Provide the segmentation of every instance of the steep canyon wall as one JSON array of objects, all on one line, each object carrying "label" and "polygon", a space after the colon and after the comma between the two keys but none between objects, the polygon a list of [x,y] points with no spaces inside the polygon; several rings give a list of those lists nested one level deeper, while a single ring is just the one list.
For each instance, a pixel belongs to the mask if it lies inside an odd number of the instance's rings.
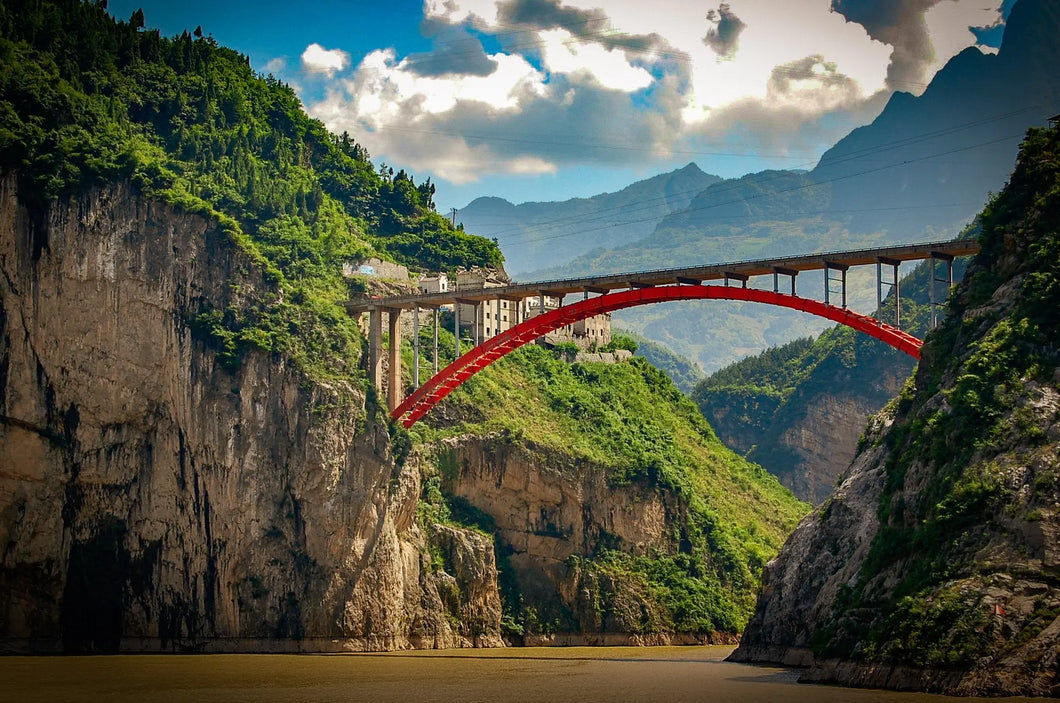
[{"label": "steep canyon wall", "polygon": [[[278,651],[368,649],[499,644],[500,609],[491,541],[472,531],[445,527],[421,528],[416,519],[420,474],[394,462],[384,419],[366,401],[364,387],[353,380],[314,383],[281,356],[249,351],[235,372],[221,368],[209,343],[196,332],[195,317],[210,309],[238,308],[277,292],[264,282],[250,258],[214,223],[138,196],[127,183],[102,187],[56,203],[45,213],[30,213],[19,200],[15,177],[0,180],[0,646],[4,651]],[[430,560],[431,548],[444,556],[441,568]]]}]

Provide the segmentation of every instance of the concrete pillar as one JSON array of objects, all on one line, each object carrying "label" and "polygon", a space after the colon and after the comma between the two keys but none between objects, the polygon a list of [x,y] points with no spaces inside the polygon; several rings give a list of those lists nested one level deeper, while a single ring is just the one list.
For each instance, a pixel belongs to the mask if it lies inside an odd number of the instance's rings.
[{"label": "concrete pillar", "polygon": [[461,304],[459,300],[454,300],[454,332],[455,342],[454,359],[459,358],[461,354],[460,343],[460,310]]},{"label": "concrete pillar", "polygon": [[481,302],[477,301],[473,303],[472,341],[475,347],[479,346],[480,342],[480,326],[481,306]]},{"label": "concrete pillar", "polygon": [[[901,317],[900,316],[900,294],[899,271],[900,261],[884,257],[877,257],[877,310],[882,311],[882,306],[884,298],[883,289],[885,285],[890,286],[894,299],[895,305],[894,326],[900,328]],[[892,273],[890,281],[883,281],[883,266],[891,267]]]},{"label": "concrete pillar", "polygon": [[[831,287],[834,282],[840,283],[841,303],[842,308],[847,308],[847,297],[846,293],[847,273],[849,266],[826,261],[825,270],[825,304],[831,304],[830,296],[832,292]],[[834,272],[839,272],[840,276],[838,280],[832,276]]]},{"label": "concrete pillar", "polygon": [[379,393],[383,393],[382,343],[382,310],[378,308],[372,308],[369,313],[369,352],[368,369],[369,379],[374,389]]},{"label": "concrete pillar", "polygon": [[403,391],[401,381],[401,360],[400,351],[401,343],[400,320],[402,311],[398,309],[391,309],[389,313],[389,351],[388,406],[391,411],[396,409],[403,399]]},{"label": "concrete pillar", "polygon": [[433,311],[433,374],[436,376],[439,370],[438,349],[438,335],[439,311],[437,307]]},{"label": "concrete pillar", "polygon": [[414,332],[413,347],[414,353],[413,388],[418,389],[420,384],[419,379],[420,351],[420,341],[419,337],[420,327],[419,323],[420,313],[420,309],[417,305],[414,309],[414,317],[413,326]]},{"label": "concrete pillar", "polygon": [[[950,288],[953,284],[953,256],[938,252],[932,252],[930,262],[929,302],[931,310],[931,329],[937,327],[940,318],[939,309],[944,304]],[[936,261],[942,261],[945,265],[945,277],[940,278],[936,272]],[[940,301],[936,288],[938,283],[946,284],[946,293]]]}]

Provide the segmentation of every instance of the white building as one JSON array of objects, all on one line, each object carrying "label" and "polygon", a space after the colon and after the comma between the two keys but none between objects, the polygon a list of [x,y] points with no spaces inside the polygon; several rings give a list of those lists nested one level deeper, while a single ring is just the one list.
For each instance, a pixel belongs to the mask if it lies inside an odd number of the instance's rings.
[{"label": "white building", "polygon": [[422,294],[444,293],[449,291],[449,282],[447,274],[443,272],[433,276],[428,276],[425,274],[421,276],[418,282],[418,286]]}]

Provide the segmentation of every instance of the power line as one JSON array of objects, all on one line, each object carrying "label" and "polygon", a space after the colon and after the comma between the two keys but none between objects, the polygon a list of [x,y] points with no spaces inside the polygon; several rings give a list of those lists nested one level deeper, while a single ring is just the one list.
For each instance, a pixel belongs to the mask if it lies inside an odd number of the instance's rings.
[{"label": "power line", "polygon": [[[1040,105],[1033,105],[1021,109],[983,118],[864,149],[856,150],[828,162],[829,167],[860,159],[874,153],[882,153],[943,136],[947,136],[964,130],[1009,118],[1040,107]],[[605,208],[573,217],[564,217],[534,224],[528,229],[535,230],[551,227],[566,227],[573,224],[597,222],[615,212],[625,211],[632,207],[631,213],[651,209],[659,202],[677,196],[700,194],[703,189],[693,191],[686,191],[679,193],[672,193],[643,200],[633,205],[626,205],[614,208]],[[714,189],[714,194],[722,194],[740,189],[743,184],[739,179],[734,179],[730,184]],[[527,232],[528,227],[512,226],[508,228],[491,232],[491,237],[513,232]],[[785,171],[773,177],[758,181],[759,184],[765,184],[791,176],[791,172]],[[558,236],[572,236],[583,233],[585,229]],[[629,222],[629,224],[655,219],[655,216]],[[555,238],[528,238],[524,240],[529,242]],[[745,199],[740,199],[717,204],[731,204]],[[826,179],[819,184],[832,182]]]},{"label": "power line", "polygon": [[[864,175],[941,156],[970,150],[1017,138],[1022,135],[1017,134],[978,144],[953,149],[935,154],[920,157],[836,177],[801,185],[787,189],[765,193],[761,193],[744,198],[715,203],[703,206],[686,208],[682,213],[703,211],[731,204],[799,191]],[[534,242],[545,241],[577,235],[582,235],[608,228],[606,225],[579,230],[573,233],[563,233],[545,237],[527,239],[523,242]],[[626,224],[633,224],[650,221],[657,218],[649,217],[627,221]]]}]

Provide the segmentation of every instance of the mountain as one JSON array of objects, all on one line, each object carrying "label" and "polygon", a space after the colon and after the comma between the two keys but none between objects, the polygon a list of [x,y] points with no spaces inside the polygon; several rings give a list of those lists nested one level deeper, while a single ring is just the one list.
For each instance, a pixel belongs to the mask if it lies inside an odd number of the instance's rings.
[{"label": "mountain", "polygon": [[[765,466],[799,497],[818,506],[829,496],[840,474],[849,466],[856,453],[859,436],[867,420],[897,394],[916,364],[911,357],[842,325],[825,330],[817,339],[800,339],[744,359],[717,372],[697,384],[691,395],[724,442],[746,457]],[[924,261],[901,280],[903,328],[920,338],[930,330],[930,305],[928,287],[931,266]],[[954,279],[960,281],[966,263],[959,258],[954,265]],[[893,315],[893,303],[889,297],[884,304],[883,319]]]},{"label": "mountain", "polygon": [[363,335],[341,305],[348,296],[343,263],[372,253],[426,265],[499,262],[493,242],[456,231],[430,207],[430,185],[375,170],[362,148],[307,117],[290,87],[255,75],[245,57],[205,37],[165,37],[143,27],[143,13],[117,23],[99,2],[12,0],[0,4],[0,544],[0,650],[7,652],[226,651],[306,651],[503,644],[493,542],[476,530],[416,521],[421,475],[403,461],[362,366]]},{"label": "mountain", "polygon": [[680,169],[637,182],[617,192],[559,202],[534,202],[515,205],[503,199],[490,197],[478,198],[459,211],[459,218],[467,231],[496,239],[506,256],[506,270],[514,276],[555,265],[558,255],[569,259],[597,249],[611,249],[639,240],[650,234],[662,217],[686,207],[694,195],[720,178],[702,172],[693,162]]},{"label": "mountain", "polygon": [[[991,56],[971,48],[949,60],[919,97],[896,92],[873,123],[857,129],[830,149],[811,172],[768,171],[712,184],[694,197],[685,209],[664,217],[650,235],[634,242],[576,256],[557,250],[550,265],[525,277],[546,278],[683,265],[693,261],[708,263],[954,237],[968,224],[991,192],[1001,189],[1010,171],[1019,141],[1028,127],[1044,124],[1046,118],[1060,111],[1060,79],[1053,67],[1060,50],[1060,8],[1046,0],[1019,0],[1011,11],[1000,52]],[[615,321],[696,360],[708,372],[770,346],[820,332],[824,326],[796,313],[703,304],[616,312]],[[872,285],[854,286],[853,308],[868,313],[875,302]],[[805,275],[799,281],[804,290],[819,290],[824,282]]]},{"label": "mountain", "polygon": [[942,326],[928,336],[917,372],[893,403],[870,423],[856,458],[831,497],[801,523],[767,571],[755,613],[733,658],[739,661],[780,661],[810,665],[805,680],[972,695],[1059,695],[1060,684],[1060,476],[1056,439],[1060,438],[1060,198],[1060,128],[1031,130],[1007,187],[982,211],[981,251],[969,267]]},{"label": "mountain", "polygon": [[703,373],[694,362],[672,351],[669,347],[652,341],[639,335],[615,329],[615,334],[628,337],[633,341],[636,347],[635,355],[644,358],[652,365],[665,373],[683,393],[690,394],[696,385],[703,377]]},{"label": "mountain", "polygon": [[504,357],[463,384],[410,431],[417,440],[413,456],[425,466],[425,485],[437,486],[436,502],[462,521],[473,523],[495,538],[506,622],[530,644],[734,642],[753,607],[753,593],[764,565],[807,508],[764,470],[723,446],[692,402],[665,375],[640,357],[621,363],[569,363],[542,347],[527,345]]},{"label": "mountain", "polygon": [[1047,0],[1018,0],[1010,13],[999,52],[993,56],[969,47],[949,61],[919,98],[897,92],[870,126],[858,128],[825,153],[812,174],[817,182],[830,184],[833,208],[851,213],[851,229],[861,231],[886,230],[893,241],[909,241],[932,229],[948,228],[955,219],[965,219],[1002,186],[1027,128],[1060,111],[1060,75],[1053,69],[1060,46],[1060,7]]},{"label": "mountain", "polygon": [[0,545],[0,651],[30,653],[148,651],[343,651],[504,645],[502,636],[548,642],[561,626],[583,641],[733,642],[750,615],[762,569],[806,508],[771,476],[723,447],[692,402],[643,358],[620,364],[569,364],[539,347],[524,349],[473,378],[410,432],[392,424],[367,376],[361,322],[345,314],[344,263],[372,254],[422,268],[497,264],[501,253],[490,240],[461,232],[433,210],[431,185],[373,166],[363,148],[306,116],[290,87],[252,72],[247,58],[207,37],[160,37],[136,11],[129,22],[114,21],[101,2],[10,0],[0,5]]}]

